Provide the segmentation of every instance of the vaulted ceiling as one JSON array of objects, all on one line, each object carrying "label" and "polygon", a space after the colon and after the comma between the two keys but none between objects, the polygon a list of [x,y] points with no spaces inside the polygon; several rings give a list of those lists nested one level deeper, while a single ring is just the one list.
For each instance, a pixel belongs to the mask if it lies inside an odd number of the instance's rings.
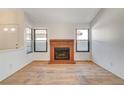
[{"label": "vaulted ceiling", "polygon": [[96,15],[100,9],[96,8],[25,8],[24,11],[26,15],[31,19],[34,24],[41,24],[56,23],[84,23],[82,24],[86,23],[90,23]]}]

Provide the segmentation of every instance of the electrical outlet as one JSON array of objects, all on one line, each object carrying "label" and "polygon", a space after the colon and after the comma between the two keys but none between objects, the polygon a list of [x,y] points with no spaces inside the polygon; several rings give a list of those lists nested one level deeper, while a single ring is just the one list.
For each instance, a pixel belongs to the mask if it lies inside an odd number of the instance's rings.
[{"label": "electrical outlet", "polygon": [[11,69],[13,65],[11,64],[9,64],[9,66]]},{"label": "electrical outlet", "polygon": [[113,63],[110,63],[110,66],[113,66]]}]

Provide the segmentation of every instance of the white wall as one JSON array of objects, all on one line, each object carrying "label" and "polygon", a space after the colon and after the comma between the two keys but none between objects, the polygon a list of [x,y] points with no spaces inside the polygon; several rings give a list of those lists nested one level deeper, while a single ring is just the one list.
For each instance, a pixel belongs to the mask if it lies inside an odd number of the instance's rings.
[{"label": "white wall", "polygon": [[[42,24],[40,25],[34,25],[35,28],[43,28],[48,29],[48,52],[38,53],[34,53],[34,60],[50,60],[50,47],[49,40],[52,39],[75,39],[75,33],[76,35],[75,30],[77,28],[89,28],[89,24],[45,24],[47,25]],[[90,53],[88,52],[76,52],[76,51],[75,49],[75,54],[74,56],[75,60],[88,60],[92,59],[90,57]]]},{"label": "white wall", "polygon": [[[17,37],[18,37],[18,41],[19,47],[18,49],[14,49],[0,50],[0,81],[6,78],[11,75],[15,72],[22,68],[23,67],[31,62],[32,62],[33,58],[32,60],[33,56],[32,58],[33,54],[32,53],[30,54],[26,54],[24,34],[25,28],[27,23],[28,24],[30,23],[25,19],[24,18],[24,13],[22,11],[18,10],[18,12],[14,10],[14,11],[10,9],[8,10],[6,10],[6,14],[10,14],[9,13],[14,16],[6,15],[6,17],[7,19],[3,21],[0,22],[2,24],[19,24],[19,27],[20,29],[18,33],[19,33]],[[0,17],[0,21],[1,19],[2,18],[4,17]],[[1,14],[4,12],[0,12]]]},{"label": "white wall", "polygon": [[92,26],[92,58],[95,63],[110,71],[115,74],[124,79],[124,9],[102,9],[96,17],[92,23],[91,28]]},{"label": "white wall", "polygon": [[31,62],[32,60],[31,55],[30,57],[31,53],[30,55],[26,55],[25,50],[24,48],[19,48],[21,49],[16,49],[4,50],[0,51],[0,81],[11,75],[15,72],[22,68],[23,67]]}]

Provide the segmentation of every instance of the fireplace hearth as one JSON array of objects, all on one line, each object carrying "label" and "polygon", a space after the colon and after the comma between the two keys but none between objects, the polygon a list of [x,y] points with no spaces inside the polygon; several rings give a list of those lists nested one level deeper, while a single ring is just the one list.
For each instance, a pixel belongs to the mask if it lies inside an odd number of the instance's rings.
[{"label": "fireplace hearth", "polygon": [[57,60],[70,60],[70,49],[68,48],[54,48],[54,59]]}]

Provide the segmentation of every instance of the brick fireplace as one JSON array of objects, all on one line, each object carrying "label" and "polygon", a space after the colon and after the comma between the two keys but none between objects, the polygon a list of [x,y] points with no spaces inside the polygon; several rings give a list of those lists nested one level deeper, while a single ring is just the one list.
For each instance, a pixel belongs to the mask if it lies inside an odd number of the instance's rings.
[{"label": "brick fireplace", "polygon": [[74,60],[74,40],[68,39],[54,39],[50,40],[50,64],[74,64],[75,63]]}]

